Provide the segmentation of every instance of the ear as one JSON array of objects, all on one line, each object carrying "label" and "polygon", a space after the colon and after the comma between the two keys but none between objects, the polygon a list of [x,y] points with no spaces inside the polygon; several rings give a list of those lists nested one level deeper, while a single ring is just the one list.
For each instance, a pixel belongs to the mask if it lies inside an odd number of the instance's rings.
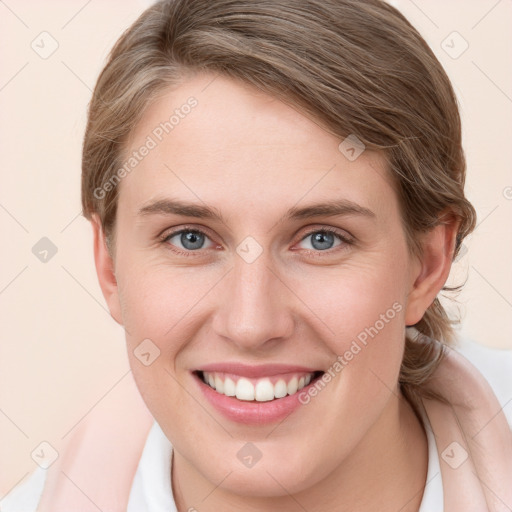
[{"label": "ear", "polygon": [[98,215],[92,215],[91,224],[93,229],[94,245],[94,254],[96,270],[100,286],[111,315],[118,324],[123,325],[119,298],[118,287],[115,275],[114,261],[110,254],[106,244],[106,238],[100,221]]},{"label": "ear", "polygon": [[419,322],[427,309],[433,302],[448,278],[452,263],[458,229],[460,221],[452,216],[442,216],[440,223],[425,234],[421,240],[423,251],[422,255],[416,259],[411,276],[412,280],[412,287],[408,296],[405,318],[405,326],[412,326]]}]

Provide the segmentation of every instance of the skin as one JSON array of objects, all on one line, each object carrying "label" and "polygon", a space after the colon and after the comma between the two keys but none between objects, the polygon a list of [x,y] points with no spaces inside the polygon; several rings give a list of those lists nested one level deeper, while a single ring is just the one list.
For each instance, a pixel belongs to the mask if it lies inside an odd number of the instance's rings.
[{"label": "skin", "polygon": [[[448,278],[457,228],[455,222],[444,223],[423,236],[424,255],[414,259],[407,249],[396,193],[390,181],[383,155],[367,150],[352,163],[338,149],[341,140],[295,109],[248,86],[225,78],[199,74],[161,95],[144,114],[127,144],[129,152],[141,146],[154,128],[193,95],[199,103],[120,183],[114,258],[108,253],[99,218],[93,217],[96,266],[102,290],[114,319],[125,327],[129,360],[139,389],[149,409],[174,446],[172,487],[179,510],[218,511],[300,510],[317,511],[418,511],[427,473],[427,440],[422,426],[399,391],[397,382],[404,345],[405,326],[417,323]],[[327,370],[365,327],[371,326],[397,302],[402,308],[309,404],[300,407],[279,424],[247,426],[224,419],[202,396],[189,371],[211,362],[239,361],[249,364],[278,363],[295,364]],[[374,217],[355,215],[285,220],[288,208],[346,198],[374,211]],[[225,222],[168,214],[139,215],[139,210],[156,199],[172,198],[217,208]],[[172,250],[188,251],[178,236],[163,241],[159,236],[187,226],[205,231],[204,246],[184,256]],[[333,237],[326,251],[313,247],[311,234],[327,226],[352,239],[352,245]],[[160,349],[160,356],[147,367],[133,355],[137,346],[148,337]],[[249,235],[263,248],[260,256],[250,264],[238,255],[235,248]],[[262,452],[261,460],[250,469],[242,465],[236,454],[249,440]]]}]

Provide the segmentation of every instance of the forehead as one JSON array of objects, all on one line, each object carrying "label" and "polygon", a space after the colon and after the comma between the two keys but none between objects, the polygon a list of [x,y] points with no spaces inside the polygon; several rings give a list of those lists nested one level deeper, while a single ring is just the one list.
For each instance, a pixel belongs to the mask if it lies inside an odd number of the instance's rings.
[{"label": "forehead", "polygon": [[126,146],[125,163],[131,158],[134,165],[120,184],[121,190],[119,203],[134,212],[153,200],[167,196],[207,203],[230,215],[232,208],[240,213],[248,210],[280,214],[283,208],[324,199],[344,198],[374,211],[379,215],[396,213],[396,196],[391,184],[383,155],[366,150],[354,161],[338,148],[343,139],[326,132],[320,125],[291,106],[252,87],[221,76],[198,75],[178,86],[164,92],[150,105],[133,131]]}]

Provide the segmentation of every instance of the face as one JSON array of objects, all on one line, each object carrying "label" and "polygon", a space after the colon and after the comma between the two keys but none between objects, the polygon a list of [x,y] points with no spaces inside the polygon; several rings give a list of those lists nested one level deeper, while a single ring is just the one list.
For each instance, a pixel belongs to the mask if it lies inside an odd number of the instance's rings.
[{"label": "face", "polygon": [[396,192],[391,184],[383,155],[367,150],[359,154],[334,136],[295,109],[256,90],[226,78],[198,75],[154,100],[128,142],[127,159],[137,150],[137,165],[121,180],[115,239],[115,284],[107,299],[114,317],[126,327],[129,361],[143,399],[181,457],[211,483],[223,481],[224,488],[240,494],[273,495],[296,492],[318,482],[351,457],[357,446],[382,424],[397,386],[406,323],[414,323],[410,294],[418,268],[411,262],[402,226]]}]

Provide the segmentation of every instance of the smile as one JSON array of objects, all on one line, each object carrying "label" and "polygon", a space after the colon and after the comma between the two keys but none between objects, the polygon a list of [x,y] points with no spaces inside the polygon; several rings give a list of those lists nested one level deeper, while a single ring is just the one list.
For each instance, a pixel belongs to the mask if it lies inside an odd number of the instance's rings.
[{"label": "smile", "polygon": [[272,364],[257,366],[248,365],[241,363],[215,363],[201,366],[191,372],[198,387],[207,404],[227,419],[235,422],[250,425],[262,425],[282,421],[295,411],[301,409],[300,393],[306,392],[325,372],[301,366],[293,366],[281,364]]},{"label": "smile", "polygon": [[265,402],[283,398],[295,394],[306,386],[310,384],[311,381],[320,376],[322,372],[292,373],[285,375],[272,376],[261,378],[249,378],[229,373],[219,372],[207,372],[199,371],[198,375],[204,383],[208,385],[218,393],[230,397],[235,397],[239,400],[246,401],[250,401]]}]

